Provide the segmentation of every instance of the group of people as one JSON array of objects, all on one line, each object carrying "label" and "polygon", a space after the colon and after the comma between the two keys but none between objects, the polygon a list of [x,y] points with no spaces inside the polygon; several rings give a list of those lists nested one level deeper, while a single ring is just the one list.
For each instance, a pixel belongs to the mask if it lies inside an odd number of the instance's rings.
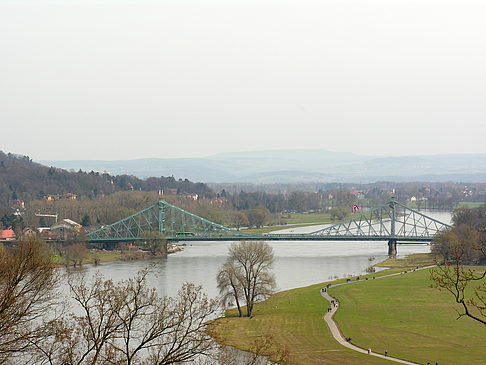
[{"label": "group of people", "polygon": [[[328,312],[331,312],[333,308],[337,307],[338,305],[338,301],[333,299],[332,299],[330,303],[332,307],[328,308]],[[326,288],[324,288],[320,289],[324,292],[326,291]]]}]

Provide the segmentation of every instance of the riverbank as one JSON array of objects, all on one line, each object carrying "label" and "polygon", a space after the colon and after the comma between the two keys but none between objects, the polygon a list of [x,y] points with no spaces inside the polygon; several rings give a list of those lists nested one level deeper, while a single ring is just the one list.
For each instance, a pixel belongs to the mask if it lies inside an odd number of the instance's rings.
[{"label": "riverbank", "polygon": [[402,268],[404,269],[417,267],[424,267],[429,266],[437,264],[436,263],[433,256],[429,253],[418,253],[414,254],[410,254],[402,258],[389,258],[381,262],[374,265],[375,267],[388,268]]},{"label": "riverbank", "polygon": [[322,364],[335,363],[358,364],[383,364],[389,361],[357,353],[340,345],[334,340],[322,319],[328,308],[328,302],[319,294],[322,287],[331,282],[330,294],[338,298],[341,304],[335,318],[345,336],[352,338],[352,342],[360,347],[382,353],[386,350],[390,355],[420,363],[485,364],[484,326],[467,318],[457,320],[452,298],[449,294],[430,287],[429,270],[423,270],[374,281],[374,277],[402,271],[406,267],[417,267],[416,263],[427,258],[413,255],[402,261],[400,268],[384,270],[378,273],[362,276],[359,283],[332,288],[332,284],[346,281],[342,279],[277,293],[264,302],[256,304],[253,319],[237,318],[235,310],[226,311],[226,317],[217,320],[215,330],[217,336],[224,333],[224,337],[217,337],[225,343],[247,351],[256,337],[269,333],[282,346],[288,346],[290,350],[289,364]]},{"label": "riverbank", "polygon": [[[119,249],[108,250],[102,249],[88,249],[83,254],[81,265],[87,265],[92,264],[96,265],[100,263],[105,263],[119,261],[130,261],[143,260],[152,257],[163,256],[159,254],[155,256],[149,252],[133,247],[134,248],[121,250]],[[170,254],[178,252],[182,250],[184,245],[180,245],[169,243],[167,249],[167,253]],[[62,266],[66,266],[66,256],[54,255],[53,258],[55,265]],[[73,266],[72,261],[67,266]],[[77,264],[79,266],[79,258]]]}]

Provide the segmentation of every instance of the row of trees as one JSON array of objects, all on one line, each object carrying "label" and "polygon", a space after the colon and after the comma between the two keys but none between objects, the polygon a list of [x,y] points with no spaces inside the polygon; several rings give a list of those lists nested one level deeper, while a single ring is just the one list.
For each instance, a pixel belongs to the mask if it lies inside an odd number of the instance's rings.
[{"label": "row of trees", "polygon": [[349,206],[360,201],[348,191],[343,190],[339,191],[335,190],[313,192],[307,191],[292,191],[286,194],[280,193],[270,193],[262,191],[249,193],[242,191],[240,193],[230,194],[226,193],[225,195],[229,203],[234,209],[247,211],[259,206],[265,207],[269,212],[273,214],[289,211],[302,212],[327,210],[336,206]]},{"label": "row of trees", "polygon": [[294,210],[300,212],[312,210],[326,210],[333,207],[364,203],[371,206],[381,204],[390,198],[391,190],[396,189],[396,199],[405,202],[414,197],[418,200],[416,204],[424,208],[454,209],[460,201],[481,201],[486,202],[486,183],[471,183],[466,186],[462,183],[442,182],[404,182],[378,181],[371,183],[362,184],[348,183],[314,183],[272,184],[211,184],[212,188],[231,200],[232,205],[241,210],[247,210],[259,204],[263,205],[273,213],[289,210]]}]

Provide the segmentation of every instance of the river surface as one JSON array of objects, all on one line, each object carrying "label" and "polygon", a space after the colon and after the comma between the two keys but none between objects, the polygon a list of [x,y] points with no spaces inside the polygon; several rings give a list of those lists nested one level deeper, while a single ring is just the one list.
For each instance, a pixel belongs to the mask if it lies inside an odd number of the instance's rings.
[{"label": "river surface", "polygon": [[[279,242],[267,242],[273,247],[275,256],[274,271],[279,291],[298,287],[302,287],[340,277],[363,274],[368,266],[382,261],[387,258],[388,242],[361,241],[352,242],[338,241],[281,241]],[[154,274],[149,277],[149,284],[157,289],[160,295],[175,296],[184,282],[191,282],[202,286],[209,297],[216,297],[218,293],[216,281],[217,271],[226,259],[231,242],[189,242],[184,246],[182,251],[172,254],[165,258],[132,262],[114,262],[84,267],[88,274],[100,271],[105,277],[117,280],[130,278],[150,263],[155,262]],[[430,252],[430,246],[425,244],[398,244],[398,258],[413,253]],[[422,212],[444,223],[450,223],[451,214],[447,212],[436,212]],[[316,231],[323,227],[314,226],[299,228],[289,228],[286,232],[305,233]]]}]

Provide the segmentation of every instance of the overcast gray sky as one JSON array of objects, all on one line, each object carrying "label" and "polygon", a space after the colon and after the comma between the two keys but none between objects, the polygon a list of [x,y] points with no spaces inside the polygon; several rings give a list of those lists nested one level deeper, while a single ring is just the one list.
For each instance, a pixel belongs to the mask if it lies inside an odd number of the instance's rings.
[{"label": "overcast gray sky", "polygon": [[465,0],[319,0],[224,0],[94,1],[0,0],[0,150],[28,155],[35,159],[129,159],[147,157],[202,157],[220,152],[253,150],[314,148],[374,155],[401,155],[459,153],[486,153],[486,2]]}]

